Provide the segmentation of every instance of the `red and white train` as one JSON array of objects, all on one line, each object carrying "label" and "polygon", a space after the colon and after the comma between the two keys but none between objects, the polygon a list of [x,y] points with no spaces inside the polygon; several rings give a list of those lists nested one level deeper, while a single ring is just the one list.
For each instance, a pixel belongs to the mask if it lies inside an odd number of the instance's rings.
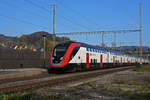
[{"label": "red and white train", "polygon": [[[73,42],[66,42],[59,44],[55,46],[55,47],[52,51],[50,58],[50,66],[48,69],[55,71],[71,71],[82,70],[97,69],[109,67],[113,67],[126,66],[138,64],[140,62],[140,58],[135,56],[134,56],[124,53],[116,51],[103,48],[86,44],[85,43]],[[144,64],[150,62],[146,59],[142,59],[142,61]]]}]

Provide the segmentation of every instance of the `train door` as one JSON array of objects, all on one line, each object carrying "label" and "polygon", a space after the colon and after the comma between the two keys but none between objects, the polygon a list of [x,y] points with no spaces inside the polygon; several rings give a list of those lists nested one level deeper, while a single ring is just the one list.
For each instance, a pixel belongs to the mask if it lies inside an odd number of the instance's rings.
[{"label": "train door", "polygon": [[86,56],[86,67],[88,70],[90,66],[89,61],[89,53],[87,53]]},{"label": "train door", "polygon": [[122,65],[122,56],[121,58],[121,67]]},{"label": "train door", "polygon": [[109,63],[109,53],[107,53],[107,63]]}]

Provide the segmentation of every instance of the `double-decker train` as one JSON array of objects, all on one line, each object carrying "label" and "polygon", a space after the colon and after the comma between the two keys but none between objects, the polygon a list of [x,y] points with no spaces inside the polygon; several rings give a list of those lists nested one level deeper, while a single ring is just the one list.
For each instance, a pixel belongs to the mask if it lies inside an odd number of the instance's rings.
[{"label": "double-decker train", "polygon": [[[108,49],[99,47],[98,46],[94,46],[83,43],[78,42],[74,42],[68,41],[70,42],[66,42],[56,45],[54,49],[52,50],[50,58],[50,66],[48,70],[57,71],[72,71],[83,70],[98,69],[112,67],[127,66],[134,65],[140,63],[140,58],[136,56],[134,56],[124,53]],[[145,64],[150,62],[146,59],[142,59],[142,63]]]}]

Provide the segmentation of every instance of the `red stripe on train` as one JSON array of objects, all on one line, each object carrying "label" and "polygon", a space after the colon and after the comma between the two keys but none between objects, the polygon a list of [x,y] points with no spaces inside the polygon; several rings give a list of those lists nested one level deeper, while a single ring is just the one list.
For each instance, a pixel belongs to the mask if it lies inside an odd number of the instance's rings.
[{"label": "red stripe on train", "polygon": [[52,62],[52,57],[53,51],[52,51],[50,59],[50,66],[53,67],[57,68],[58,67],[63,67],[68,64],[70,56],[74,48],[77,47],[81,46],[81,44],[77,43],[72,43],[69,47],[62,61],[59,65],[53,65]]},{"label": "red stripe on train", "polygon": [[122,56],[121,58],[121,67],[122,65]]},{"label": "red stripe on train", "polygon": [[100,59],[100,68],[103,68],[103,56],[101,54]]},{"label": "red stripe on train", "polygon": [[90,66],[89,61],[89,53],[87,53],[86,56],[86,67],[88,70]]}]

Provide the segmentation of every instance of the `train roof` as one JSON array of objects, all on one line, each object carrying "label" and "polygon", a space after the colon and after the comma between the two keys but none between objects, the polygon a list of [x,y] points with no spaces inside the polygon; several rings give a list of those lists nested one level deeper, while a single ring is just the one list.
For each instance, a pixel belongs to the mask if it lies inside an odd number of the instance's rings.
[{"label": "train roof", "polygon": [[113,54],[119,55],[123,55],[132,57],[136,57],[138,56],[134,56],[126,53],[113,50],[106,48],[105,48],[98,46],[91,45],[84,43],[80,42],[68,41],[66,42],[62,42],[65,44],[66,43],[67,44],[76,43],[80,43],[81,45],[82,46],[87,48],[88,50],[88,48],[92,49],[96,49],[101,51],[104,52],[109,52]]}]

